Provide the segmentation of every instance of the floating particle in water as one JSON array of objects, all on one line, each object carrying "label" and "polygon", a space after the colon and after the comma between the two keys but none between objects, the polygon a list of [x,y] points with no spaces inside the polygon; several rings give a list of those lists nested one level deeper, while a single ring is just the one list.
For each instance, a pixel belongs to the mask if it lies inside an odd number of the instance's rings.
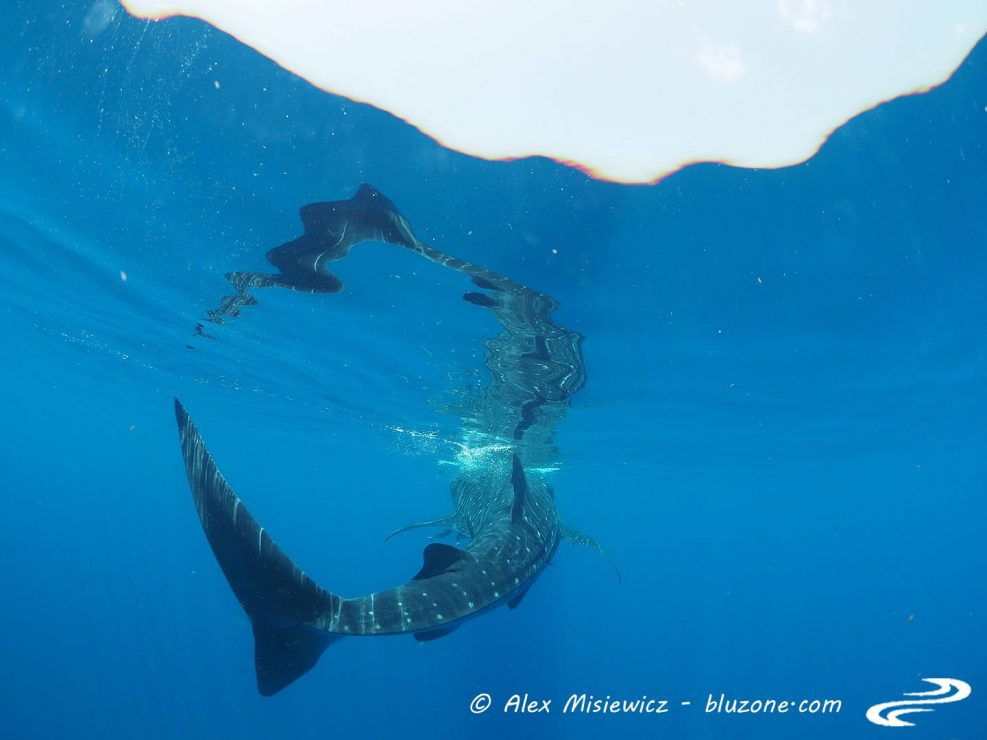
[{"label": "floating particle in water", "polygon": [[83,30],[86,35],[93,38],[99,35],[109,27],[116,18],[119,11],[119,6],[111,0],[96,0],[89,8],[83,19]]}]

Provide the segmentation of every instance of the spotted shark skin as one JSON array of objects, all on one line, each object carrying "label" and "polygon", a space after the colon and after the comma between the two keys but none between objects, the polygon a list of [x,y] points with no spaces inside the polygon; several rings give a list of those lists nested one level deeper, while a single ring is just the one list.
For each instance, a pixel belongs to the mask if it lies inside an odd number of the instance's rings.
[{"label": "spotted shark skin", "polygon": [[550,316],[557,305],[552,298],[490,271],[446,254],[421,242],[391,202],[372,187],[365,184],[351,200],[308,205],[301,210],[306,235],[270,251],[267,259],[280,270],[280,274],[232,273],[227,276],[238,292],[209,315],[215,324],[237,315],[244,306],[257,304],[248,289],[274,287],[317,292],[337,292],[343,285],[326,267],[362,241],[381,241],[409,249],[427,259],[463,274],[484,293],[469,291],[462,296],[466,302],[491,311],[501,325],[501,334],[485,342],[491,383],[463,415],[463,439],[495,440],[500,452],[483,465],[461,470],[451,483],[453,514],[409,526],[448,526],[469,539],[465,548],[434,542],[424,548],[422,568],[407,583],[387,590],[349,599],[326,590],[309,578],[281,549],[240,500],[219,471],[184,406],[176,399],[175,408],[183,457],[197,513],[211,547],[231,587],[252,622],[255,641],[255,666],[260,694],[274,695],[312,668],[329,645],[343,637],[408,634],[423,642],[446,635],[467,619],[503,603],[514,608],[553,557],[563,537],[601,550],[596,541],[560,523],[552,488],[542,476],[525,472],[554,458],[554,429],[565,413],[571,397],[585,382],[579,334],[556,324]]}]

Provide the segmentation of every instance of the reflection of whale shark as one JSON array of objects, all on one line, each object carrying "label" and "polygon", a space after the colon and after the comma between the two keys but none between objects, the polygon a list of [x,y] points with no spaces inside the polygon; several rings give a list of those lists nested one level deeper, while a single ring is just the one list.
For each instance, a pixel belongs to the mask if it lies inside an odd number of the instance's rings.
[{"label": "reflection of whale shark", "polygon": [[578,334],[559,326],[550,318],[556,301],[502,276],[450,256],[422,243],[387,198],[365,184],[352,200],[308,205],[301,211],[306,234],[268,253],[268,260],[280,269],[280,274],[232,273],[228,276],[238,291],[210,315],[215,322],[238,314],[240,307],[256,302],[247,291],[249,287],[280,287],[317,292],[338,292],[342,284],[325,266],[345,256],[353,245],[370,240],[394,243],[465,275],[485,293],[468,291],[463,298],[492,311],[503,331],[485,344],[492,383],[468,408],[461,408],[465,439],[499,440],[504,451],[488,464],[463,467],[452,484],[454,514],[408,526],[448,526],[470,541],[464,549],[436,542],[426,546],[421,570],[405,585],[365,596],[347,599],[320,588],[291,561],[252,516],[220,474],[183,406],[175,401],[184,460],[199,517],[210,544],[230,584],[253,624],[258,685],[262,695],[274,694],[313,667],[326,646],[345,636],[411,633],[419,640],[431,640],[449,633],[465,619],[504,602],[513,609],[551,559],[563,537],[602,551],[594,539],[559,524],[552,487],[539,475],[525,474],[554,457],[553,435],[571,397],[585,382]]},{"label": "reflection of whale shark", "polygon": [[[379,241],[399,245],[417,252],[436,262],[469,275],[478,286],[495,291],[513,283],[498,275],[444,254],[421,243],[413,233],[409,224],[389,200],[372,186],[363,185],[351,200],[309,204],[299,210],[305,233],[300,237],[267,252],[267,260],[281,272],[275,274],[240,271],[228,273],[227,277],[238,293],[223,299],[219,308],[209,311],[209,319],[215,323],[222,323],[226,317],[237,317],[244,306],[257,304],[247,290],[257,287],[279,287],[315,293],[336,293],[344,287],[340,279],[327,269],[328,263],[345,257],[353,246],[364,241]],[[464,298],[482,305],[493,305],[490,297],[468,292]]]},{"label": "reflection of whale shark", "polygon": [[267,252],[267,260],[279,270],[279,274],[248,272],[231,272],[226,275],[238,293],[224,298],[219,308],[209,312],[211,321],[222,324],[224,317],[236,317],[243,306],[257,304],[247,289],[254,287],[280,287],[316,293],[334,293],[342,290],[342,282],[326,268],[328,263],[345,257],[353,245],[366,241],[384,241],[414,249],[417,242],[407,223],[394,208],[390,201],[369,185],[364,185],[351,200],[310,204],[299,210],[305,231],[301,237]]}]

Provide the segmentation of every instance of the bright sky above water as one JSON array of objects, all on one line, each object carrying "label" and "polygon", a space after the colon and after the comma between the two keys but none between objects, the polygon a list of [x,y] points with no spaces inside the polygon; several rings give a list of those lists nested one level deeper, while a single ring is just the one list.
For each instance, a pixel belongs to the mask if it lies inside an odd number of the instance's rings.
[{"label": "bright sky above water", "polygon": [[492,160],[539,155],[570,163],[604,179],[649,183],[695,161],[716,161],[747,167],[778,167],[805,161],[843,122],[878,103],[943,83],[987,30],[987,4],[980,0],[866,0],[709,0],[705,1],[587,0],[477,0],[374,0],[125,0],[133,14],[151,19],[183,14],[204,19],[322,89],[387,110],[455,150]]}]

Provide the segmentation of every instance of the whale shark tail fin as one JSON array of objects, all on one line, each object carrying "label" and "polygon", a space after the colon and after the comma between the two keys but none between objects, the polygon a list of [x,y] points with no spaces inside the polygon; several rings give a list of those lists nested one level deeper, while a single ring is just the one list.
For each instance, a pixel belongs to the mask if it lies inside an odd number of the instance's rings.
[{"label": "whale shark tail fin", "polygon": [[312,668],[328,645],[342,637],[316,629],[316,624],[323,618],[336,612],[341,598],[323,589],[306,575],[278,546],[242,503],[217,468],[183,405],[176,398],[175,407],[183,456],[196,509],[211,548],[233,591],[251,621],[255,639],[255,665],[259,692],[266,696],[277,693]]}]

